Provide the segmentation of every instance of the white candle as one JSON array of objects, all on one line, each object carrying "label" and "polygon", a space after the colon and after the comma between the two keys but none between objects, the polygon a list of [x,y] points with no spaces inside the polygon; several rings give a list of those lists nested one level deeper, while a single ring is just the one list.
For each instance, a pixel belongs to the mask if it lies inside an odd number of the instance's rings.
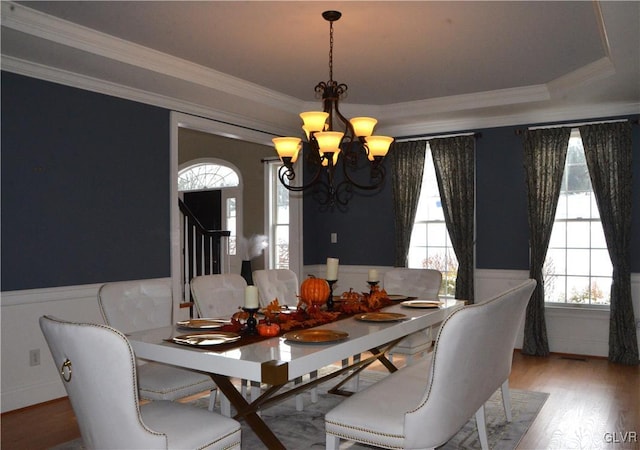
[{"label": "white candle", "polygon": [[258,294],[258,290],[256,286],[250,285],[245,288],[245,302],[244,307],[248,309],[255,309],[259,307]]},{"label": "white candle", "polygon": [[327,258],[327,272],[326,279],[329,280],[337,280],[338,271],[339,259],[335,258]]},{"label": "white candle", "polygon": [[378,273],[376,269],[370,269],[368,272],[368,281],[371,282],[378,282],[379,280],[379,278]]}]

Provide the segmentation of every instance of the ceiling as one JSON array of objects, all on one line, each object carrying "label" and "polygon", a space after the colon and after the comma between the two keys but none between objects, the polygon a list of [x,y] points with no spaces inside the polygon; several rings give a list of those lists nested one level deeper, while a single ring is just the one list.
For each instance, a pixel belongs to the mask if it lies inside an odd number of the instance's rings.
[{"label": "ceiling", "polygon": [[340,106],[346,116],[369,115],[379,118],[378,132],[398,137],[516,124],[548,122],[640,113],[640,2],[542,1],[495,2],[377,1],[372,2],[264,1],[111,1],[48,1],[2,2],[2,69],[152,104],[265,132],[263,139],[266,143],[272,135],[298,133],[300,111],[320,108],[313,86],[329,79],[329,23],[320,16],[324,10],[340,10],[344,16],[334,24],[334,79],[350,86]]}]

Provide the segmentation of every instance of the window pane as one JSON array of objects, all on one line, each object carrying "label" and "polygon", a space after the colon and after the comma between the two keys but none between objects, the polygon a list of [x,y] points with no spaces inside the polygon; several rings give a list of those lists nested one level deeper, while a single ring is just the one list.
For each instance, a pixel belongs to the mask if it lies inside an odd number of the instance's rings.
[{"label": "window pane", "polygon": [[592,250],[591,255],[592,259],[591,264],[591,274],[595,276],[599,276],[612,277],[613,270],[608,251],[607,248],[603,250]]},{"label": "window pane", "polygon": [[426,240],[427,234],[426,232],[427,228],[427,223],[416,223],[413,228],[411,238],[411,247],[415,246],[418,247],[425,247],[427,244],[427,238]]},{"label": "window pane", "polygon": [[607,248],[606,241],[603,230],[601,222],[592,222],[591,231],[591,248]]},{"label": "window pane", "polygon": [[566,266],[565,262],[566,254],[566,249],[549,249],[547,255],[545,262],[544,268],[543,270],[544,274],[562,274],[566,273]]},{"label": "window pane", "polygon": [[438,246],[442,247],[446,246],[448,233],[445,224],[436,222],[434,223],[429,223],[427,226],[427,238],[429,246]]},{"label": "window pane", "polygon": [[566,223],[562,222],[556,222],[552,230],[549,246],[551,248],[558,247],[562,247],[566,246]]},{"label": "window pane", "polygon": [[590,223],[585,221],[579,222],[567,222],[567,247],[572,248],[590,248]]}]

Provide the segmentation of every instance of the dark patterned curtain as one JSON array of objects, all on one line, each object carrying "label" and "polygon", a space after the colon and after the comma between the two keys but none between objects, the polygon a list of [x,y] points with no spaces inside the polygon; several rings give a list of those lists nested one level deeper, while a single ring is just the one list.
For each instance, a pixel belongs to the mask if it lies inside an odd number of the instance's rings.
[{"label": "dark patterned curtain", "polygon": [[474,303],[474,254],[475,178],[475,138],[471,136],[459,136],[450,138],[435,139],[430,141],[430,146],[432,153],[441,200],[446,224],[459,265],[456,282],[456,298],[466,300],[470,303]]},{"label": "dark patterned curtain", "polygon": [[631,124],[627,122],[590,125],[579,127],[590,176],[599,211],[607,245],[613,268],[613,273],[610,300],[609,361],[626,364],[639,364],[638,348],[631,292],[630,261],[632,185],[632,137]]},{"label": "dark patterned curtain", "polygon": [[526,311],[523,347],[522,351],[524,354],[544,356],[549,354],[549,350],[544,312],[545,308],[545,299],[543,273],[543,267],[552,230],[561,186],[567,151],[571,130],[567,128],[555,128],[551,129],[527,130],[524,135],[524,163],[526,175],[528,202],[528,217],[530,233],[530,277],[538,282]]},{"label": "dark patterned curtain", "polygon": [[415,219],[422,183],[426,146],[426,141],[409,141],[411,142],[394,143],[390,153],[393,165],[393,190],[396,244],[395,249],[395,267],[406,267],[411,235]]}]

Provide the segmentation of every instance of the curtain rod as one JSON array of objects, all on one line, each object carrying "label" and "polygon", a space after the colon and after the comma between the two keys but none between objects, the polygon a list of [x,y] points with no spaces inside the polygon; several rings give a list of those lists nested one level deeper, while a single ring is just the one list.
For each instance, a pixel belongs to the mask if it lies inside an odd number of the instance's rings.
[{"label": "curtain rod", "polygon": [[429,140],[434,139],[455,137],[466,136],[473,136],[479,138],[483,137],[481,132],[468,132],[464,133],[443,134],[443,135],[436,134],[414,135],[397,137],[394,142],[407,142],[415,140]]},{"label": "curtain rod", "polygon": [[549,129],[554,128],[576,128],[581,126],[598,124],[617,123],[627,122],[629,121],[633,124],[638,124],[640,120],[636,119],[632,120],[626,119],[621,119],[617,120],[612,120],[592,121],[582,122],[568,123],[548,125],[536,126],[525,128],[516,129],[514,134],[520,135],[524,133],[524,131],[529,130]]}]

